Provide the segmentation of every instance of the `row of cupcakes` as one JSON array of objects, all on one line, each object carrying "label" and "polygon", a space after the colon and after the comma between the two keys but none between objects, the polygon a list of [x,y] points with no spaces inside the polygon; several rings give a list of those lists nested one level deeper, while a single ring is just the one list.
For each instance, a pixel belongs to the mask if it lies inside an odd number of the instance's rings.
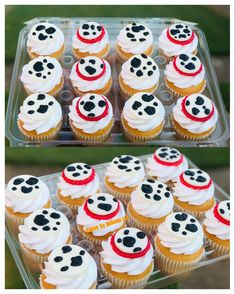
[{"label": "row of cupcakes", "polygon": [[[114,122],[114,117],[113,108],[108,98],[103,95],[88,93],[81,97],[74,98],[70,106],[68,115],[70,127],[76,139],[87,142],[92,141],[101,142],[107,139],[112,129]],[[165,121],[165,109],[161,102],[155,95],[144,92],[140,92],[135,94],[126,101],[121,114],[121,122],[125,136],[131,141],[135,142],[148,141],[154,139],[162,132]],[[200,140],[206,138],[214,132],[218,117],[218,112],[212,100],[201,94],[193,94],[178,99],[171,112],[170,119],[172,125],[179,137],[185,140]],[[18,115],[18,127],[22,134],[31,140],[50,140],[56,138],[61,128],[63,119],[62,109],[57,100],[48,94],[39,93],[35,93],[30,95],[25,99]]]},{"label": "row of cupcakes", "polygon": [[[167,88],[177,96],[184,96],[203,92],[206,86],[205,71],[204,65],[196,55],[190,54],[180,54],[168,63],[164,72],[165,76],[164,78]],[[74,64],[71,70],[69,77],[73,92],[77,95],[81,96],[89,92],[106,95],[109,95],[112,85],[112,80],[111,67],[108,61],[95,56],[90,55],[81,59]],[[143,92],[154,93],[157,89],[159,85],[160,73],[158,66],[150,56],[143,54],[131,56],[122,66],[119,76],[119,81],[120,95],[125,99],[139,92]],[[64,85],[64,76],[62,67],[58,60],[52,57],[46,56],[39,56],[23,66],[22,73],[20,77],[25,90],[29,94],[39,92],[47,93],[55,96],[60,92]]]},{"label": "row of cupcakes", "polygon": [[[78,58],[78,59],[86,57],[88,55],[94,55],[105,59],[109,55],[110,47],[108,33],[104,26],[96,22],[89,21],[81,23],[72,37],[72,49],[74,56]],[[61,29],[52,23],[43,22],[34,25],[29,31],[27,39],[27,50],[31,58],[35,58],[39,56],[49,56],[59,58],[62,56],[65,50],[65,41],[64,35]],[[154,41],[152,32],[145,24],[133,22],[122,28],[117,38],[116,47],[116,51],[120,60],[123,62],[134,55],[143,53],[150,56],[154,50]],[[197,54],[198,38],[196,34],[188,24],[182,23],[175,23],[164,29],[161,33],[158,39],[157,46],[161,54],[169,58],[182,54],[186,54],[190,53]]]}]

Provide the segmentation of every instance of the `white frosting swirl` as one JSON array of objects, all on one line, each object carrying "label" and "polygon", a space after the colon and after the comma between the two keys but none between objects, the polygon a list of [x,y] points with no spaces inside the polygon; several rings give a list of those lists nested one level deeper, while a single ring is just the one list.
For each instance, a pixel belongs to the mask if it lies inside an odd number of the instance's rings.
[{"label": "white frosting swirl", "polygon": [[[165,247],[169,248],[172,253],[177,254],[186,254],[184,255],[192,254],[196,252],[203,247],[203,231],[201,226],[199,222],[192,216],[183,212],[183,215],[186,215],[187,219],[178,221],[175,217],[181,214],[176,212],[171,214],[166,218],[165,222],[158,226],[158,231],[157,236],[160,240],[161,244]],[[192,233],[187,229],[187,225],[192,225],[197,227],[197,231],[193,231]],[[174,226],[178,225],[176,230],[174,232]],[[190,221],[193,220],[193,222]]]},{"label": "white frosting swirl", "polygon": [[[145,173],[143,165],[137,157],[127,155],[123,155],[121,156],[115,157],[108,167],[107,166],[107,170],[105,174],[108,178],[108,181],[114,184],[116,187],[121,188],[130,187],[134,187],[141,183],[142,180],[144,179]],[[127,168],[123,169],[122,165],[127,166],[125,167]],[[126,158],[131,160],[125,160]],[[124,160],[127,163],[123,163]],[[137,170],[134,168],[138,168]]]},{"label": "white frosting swirl", "polygon": [[[78,214],[76,220],[78,225],[82,225],[84,230],[97,226],[104,224],[111,220],[112,221],[120,218],[120,221],[115,224],[111,225],[107,225],[106,227],[93,230],[91,232],[93,236],[104,236],[111,232],[113,232],[122,227],[125,222],[124,219],[126,213],[124,208],[121,202],[118,200],[119,206],[120,204],[120,209],[116,216],[108,220],[100,220],[93,218],[87,214],[85,210],[84,209],[84,204],[78,208]],[[102,204],[104,204],[111,205],[109,204],[113,202],[114,197],[106,193],[100,193],[90,197],[88,201],[94,200],[94,205],[99,205],[97,200],[98,196],[105,197],[105,201],[102,200]],[[100,210],[96,209],[99,212],[96,214],[100,213]]]},{"label": "white frosting swirl", "polygon": [[136,190],[132,192],[131,197],[131,204],[136,212],[146,217],[153,218],[157,219],[167,215],[172,211],[174,203],[172,195],[169,188],[164,184],[158,181],[153,180],[149,179],[150,180],[145,180],[140,184],[138,186]]},{"label": "white frosting swirl", "polygon": [[[206,189],[198,190],[185,186],[180,180],[180,178],[178,178],[175,184],[173,189],[174,191],[173,195],[178,198],[178,200],[182,202],[186,202],[191,205],[201,205],[207,201],[208,201],[214,197],[214,185],[212,181],[212,184]],[[209,177],[205,172],[202,173],[206,174]],[[193,170],[194,172],[194,169],[190,169]]]},{"label": "white frosting swirl", "polygon": [[11,179],[8,183],[5,190],[5,202],[6,206],[10,208],[15,212],[26,213],[30,213],[41,208],[47,204],[50,198],[49,195],[49,190],[46,184],[38,178],[31,175],[20,175]]},{"label": "white frosting swirl", "polygon": [[188,88],[192,86],[196,86],[202,82],[204,80],[205,76],[205,69],[203,65],[201,72],[194,76],[186,76],[181,74],[175,69],[173,65],[173,61],[170,61],[170,63],[166,65],[165,74],[167,80],[174,84],[176,87],[184,89],[184,88]]},{"label": "white frosting swirl", "polygon": [[70,197],[73,199],[77,199],[81,197],[86,197],[90,196],[94,194],[98,191],[100,182],[99,179],[98,175],[96,173],[94,180],[87,184],[83,185],[73,185],[68,183],[61,177],[59,178],[60,182],[58,183],[57,184],[58,189],[60,190],[60,194],[64,197]]},{"label": "white frosting swirl", "polygon": [[[164,120],[165,110],[160,100],[157,99],[154,95],[143,92],[134,94],[130,99],[128,99],[125,104],[122,113],[124,118],[127,122],[130,127],[136,129],[140,131],[149,131],[155,128],[161,124]],[[138,108],[134,106],[138,104]]]},{"label": "white frosting swirl", "polygon": [[68,220],[64,214],[52,208],[44,209],[38,210],[32,213],[24,220],[24,224],[19,226],[19,238],[20,242],[28,248],[34,250],[38,253],[44,254],[48,253],[52,250],[61,245],[65,245],[70,236],[70,225]]},{"label": "white frosting swirl", "polygon": [[[73,86],[74,87],[79,88],[77,89],[83,92],[86,92],[98,90],[104,88],[107,84],[111,77],[111,68],[109,64],[106,60],[103,60],[106,66],[106,70],[104,74],[99,78],[96,80],[91,81],[82,79],[82,78],[77,75],[76,70],[76,68],[77,64],[82,61],[80,61],[74,64],[71,71],[70,78],[71,81]],[[98,57],[90,56],[87,57],[83,59],[85,60],[90,58],[97,59],[98,59]]]},{"label": "white frosting swirl", "polygon": [[[136,90],[144,91],[145,90],[153,87],[156,86],[159,80],[160,72],[159,74],[159,69],[157,65],[153,59],[151,57],[144,54],[140,54],[142,55],[135,55],[127,60],[122,66],[121,70],[120,75],[123,80],[125,84]],[[138,67],[133,67],[133,60],[135,61],[137,60]],[[138,71],[142,71],[142,75],[137,75]],[[151,75],[148,75],[149,72],[151,72]],[[152,64],[148,65],[148,62]]]},{"label": "white frosting swirl", "polygon": [[[117,254],[113,249],[110,243],[111,239],[111,237],[109,237],[108,241],[103,241],[102,244],[103,250],[100,254],[102,258],[102,263],[111,265],[112,272],[113,271],[119,273],[126,273],[129,275],[133,276],[138,275],[142,273],[149,267],[152,262],[153,254],[153,248],[150,244],[150,248],[145,255],[140,257],[134,258],[129,258],[123,257]],[[134,228],[128,228],[129,232],[130,231],[136,232],[138,230]],[[116,233],[120,235],[120,234],[123,229],[119,231]],[[147,239],[146,236],[144,240]]]},{"label": "white frosting swirl", "polygon": [[[130,53],[133,54],[139,54],[143,53],[152,46],[153,42],[153,38],[152,33],[148,27],[142,24],[138,23],[133,23],[135,24],[129,24],[122,29],[119,34],[117,38],[118,44],[124,52]],[[139,27],[141,27],[141,30],[138,30]]]},{"label": "white frosting swirl", "polygon": [[23,103],[23,104],[20,108],[20,112],[18,117],[23,123],[23,128],[28,131],[36,131],[37,135],[48,131],[51,129],[56,127],[62,119],[62,110],[60,105],[55,98],[47,94],[39,93],[34,93],[26,98]]},{"label": "white frosting swirl", "polygon": [[32,27],[28,35],[27,46],[30,50],[32,52],[42,56],[43,55],[50,55],[60,50],[62,47],[64,43],[64,35],[60,28],[59,29],[56,25],[49,23],[38,23]]},{"label": "white frosting swirl", "polygon": [[[77,103],[80,98],[81,97],[76,97],[73,101],[71,106],[69,106],[70,111],[68,115],[71,120],[72,120],[72,124],[77,128],[82,130],[83,132],[87,133],[92,134],[107,127],[113,118],[113,110],[112,105],[108,99],[106,98],[107,104],[108,102],[108,114],[104,117],[98,120],[94,121],[89,121],[82,118],[77,112],[76,107]],[[87,93],[89,94],[84,95],[82,99],[83,101],[88,99],[91,95],[96,97],[100,97],[100,95],[96,94],[91,94]],[[94,114],[95,110],[95,109],[91,110]],[[98,107],[98,105],[95,106]]]},{"label": "white frosting swirl", "polygon": [[38,92],[47,93],[49,92],[60,83],[63,75],[62,68],[59,62],[54,58],[47,56],[40,56],[28,62],[28,64],[23,66],[22,73],[20,79],[26,88],[33,93]]},{"label": "white frosting swirl", "polygon": [[[58,247],[51,252],[48,258],[48,261],[45,262],[45,267],[42,271],[45,277],[45,282],[54,285],[58,289],[87,289],[91,288],[97,279],[97,266],[95,261],[89,253],[85,251],[82,247],[74,245],[67,245],[65,246],[71,250],[65,253],[63,251],[64,246]],[[74,260],[75,263],[72,267],[71,264]]]},{"label": "white frosting swirl", "polygon": [[192,53],[197,49],[198,43],[198,38],[196,34],[193,40],[193,41],[188,44],[182,45],[171,42],[167,36],[167,29],[164,29],[159,38],[159,40],[158,47],[165,52],[163,53],[169,57],[176,56],[180,54],[188,54]]},{"label": "white frosting swirl", "polygon": [[218,238],[222,240],[229,240],[230,238],[230,226],[223,223],[218,220],[214,215],[214,207],[205,213],[204,226],[205,224],[206,229],[210,234],[214,235]]},{"label": "white frosting swirl", "polygon": [[[148,175],[152,177],[156,177],[160,182],[167,183],[168,181],[172,181],[175,182],[181,173],[188,168],[188,164],[186,159],[183,155],[183,162],[178,165],[165,165],[158,162],[154,159],[154,155],[157,156],[157,151],[162,148],[158,148],[160,149],[157,149],[152,157],[148,158],[146,168]],[[164,147],[162,147],[168,149],[173,150],[172,148]]]},{"label": "white frosting swirl", "polygon": [[[86,43],[79,39],[78,39],[77,35],[77,31],[73,36],[72,48],[77,49],[81,52],[86,52],[90,54],[91,56],[93,53],[97,53],[103,50],[108,44],[109,39],[108,36],[106,29],[103,30],[105,31],[104,35],[101,40],[94,43]],[[81,31],[83,26],[85,25],[87,26],[88,24],[89,28],[88,27],[87,31],[93,24],[94,28],[92,31],[93,32],[95,31],[97,35],[98,31],[96,30],[95,30],[97,27],[101,27],[100,26],[98,23],[94,22],[87,22],[82,24],[81,24],[79,28],[78,29],[81,34],[80,30]],[[96,34],[95,37],[97,37]]]},{"label": "white frosting swirl", "polygon": [[183,97],[179,99],[178,99],[175,106],[174,106],[172,111],[173,117],[177,123],[178,122],[184,129],[186,129],[192,133],[199,134],[203,132],[205,132],[214,127],[218,119],[218,112],[216,107],[214,105],[214,113],[210,119],[206,121],[202,122],[193,120],[188,117],[183,113],[182,108],[182,100],[185,98]]}]

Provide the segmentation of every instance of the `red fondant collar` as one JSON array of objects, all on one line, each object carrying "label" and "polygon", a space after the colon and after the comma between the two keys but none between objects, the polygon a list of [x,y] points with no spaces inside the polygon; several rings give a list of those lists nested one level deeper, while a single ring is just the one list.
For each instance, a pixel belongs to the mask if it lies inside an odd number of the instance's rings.
[{"label": "red fondant collar", "polygon": [[167,29],[167,37],[171,42],[176,44],[179,45],[183,46],[188,44],[192,42],[193,41],[195,37],[195,33],[193,31],[191,37],[187,40],[186,41],[182,41],[176,40],[173,38],[171,36],[169,32],[169,29]]},{"label": "red fondant collar", "polygon": [[82,74],[79,70],[79,62],[77,62],[76,66],[75,70],[76,68],[76,72],[79,77],[84,80],[89,81],[94,81],[102,77],[104,74],[106,70],[106,65],[103,59],[101,59],[104,66],[103,65],[103,69],[102,71],[99,75],[91,77],[88,77]]},{"label": "red fondant collar", "polygon": [[213,116],[214,112],[214,105],[211,101],[212,105],[212,109],[211,113],[207,116],[203,118],[199,118],[195,117],[189,113],[188,113],[185,105],[186,101],[186,100],[188,96],[184,96],[186,97],[182,100],[181,107],[182,105],[182,111],[185,115],[185,116],[194,121],[200,122],[204,122],[207,121]]},{"label": "red fondant collar", "polygon": [[78,115],[82,118],[87,121],[97,121],[107,116],[108,114],[109,107],[107,99],[103,96],[102,96],[106,103],[106,105],[104,111],[101,115],[94,117],[90,117],[86,116],[83,114],[81,112],[79,108],[79,104],[81,99],[83,98],[81,97],[79,98],[76,105],[76,110]]},{"label": "red fondant collar", "polygon": [[160,159],[154,154],[154,159],[156,162],[166,166],[179,166],[183,161],[183,156],[181,153],[180,159],[176,162],[165,162]]},{"label": "red fondant collar", "polygon": [[72,185],[78,185],[78,186],[87,184],[94,180],[95,176],[95,171],[92,167],[92,172],[90,176],[87,178],[83,180],[72,180],[66,177],[64,171],[62,173],[62,177],[64,180],[66,182]]},{"label": "red fondant collar", "polygon": [[194,73],[187,73],[182,71],[177,67],[176,62],[176,58],[179,56],[176,56],[173,60],[173,66],[176,71],[182,75],[187,76],[195,76],[197,75],[202,71],[203,67],[202,62],[199,69]]},{"label": "red fondant collar", "polygon": [[101,33],[98,37],[91,39],[87,39],[83,37],[79,34],[79,29],[78,29],[76,34],[78,39],[83,42],[89,44],[91,44],[101,41],[105,34],[105,31],[103,26],[101,26]]},{"label": "red fondant collar", "polygon": [[202,186],[198,187],[200,186],[195,186],[188,183],[184,180],[183,176],[184,172],[180,175],[180,177],[179,178],[181,183],[187,187],[195,190],[204,190],[209,188],[212,184],[212,180],[210,179],[209,183],[206,185]]},{"label": "red fondant collar", "polygon": [[215,218],[222,223],[228,226],[230,226],[230,221],[229,221],[225,219],[220,215],[218,211],[218,207],[219,203],[216,203],[216,204],[213,211]]},{"label": "red fondant collar", "polygon": [[151,246],[149,239],[147,245],[145,249],[139,252],[135,253],[127,253],[120,250],[115,244],[115,239],[116,233],[114,233],[111,237],[110,244],[115,253],[116,253],[120,256],[125,258],[129,258],[132,259],[144,256],[149,250]]}]

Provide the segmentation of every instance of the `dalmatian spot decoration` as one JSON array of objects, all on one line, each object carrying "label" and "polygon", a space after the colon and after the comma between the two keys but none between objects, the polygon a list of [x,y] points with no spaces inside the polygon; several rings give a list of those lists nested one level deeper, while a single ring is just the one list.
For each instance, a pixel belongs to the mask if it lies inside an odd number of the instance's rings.
[{"label": "dalmatian spot decoration", "polygon": [[84,209],[87,214],[91,217],[99,220],[104,219],[109,219],[115,217],[118,213],[120,209],[120,202],[114,197],[106,193],[99,193],[89,197],[84,204]]},{"label": "dalmatian spot decoration", "polygon": [[182,101],[182,110],[185,115],[189,118],[195,121],[204,122],[208,120],[213,116],[215,109],[213,102],[208,98],[205,96],[201,94],[193,94],[189,96],[186,96]]},{"label": "dalmatian spot decoration", "polygon": [[152,38],[152,34],[150,30],[144,25],[139,23],[133,23],[128,25],[124,28],[126,32],[126,38],[135,43],[137,42],[142,43],[149,39],[150,38]]},{"label": "dalmatian spot decoration", "polygon": [[230,225],[230,201],[226,200],[219,203],[218,202],[214,208],[214,215],[218,220],[219,221],[226,225]]},{"label": "dalmatian spot decoration", "polygon": [[178,71],[181,75],[190,76],[195,76],[199,74],[202,71],[203,67],[203,66],[199,58],[196,56],[192,54],[180,54],[180,55],[175,57],[173,60],[173,65],[176,71]]},{"label": "dalmatian spot decoration", "polygon": [[150,117],[156,117],[161,109],[161,103],[153,94],[145,93],[138,93],[133,96],[133,97],[134,98],[129,101],[133,101],[131,108],[135,111],[140,118],[145,119],[149,118]]},{"label": "dalmatian spot decoration", "polygon": [[105,33],[104,27],[99,24],[95,22],[87,22],[85,23],[84,23],[78,28],[77,33],[77,38],[81,41],[85,43],[90,43],[90,44],[98,42],[104,37]]},{"label": "dalmatian spot decoration", "polygon": [[58,69],[58,66],[61,67],[58,61],[54,58],[53,58],[46,56],[45,57],[41,56],[30,61],[27,66],[27,72],[30,76],[36,80],[41,80],[43,81],[52,77],[53,76],[57,75],[57,73],[56,66]]},{"label": "dalmatian spot decoration", "polygon": [[168,147],[161,147],[156,150],[154,154],[154,158],[157,163],[168,166],[176,166],[181,164],[183,160],[183,156],[177,149]]},{"label": "dalmatian spot decoration", "polygon": [[82,79],[90,81],[92,81],[96,80],[100,78],[105,74],[106,70],[106,65],[103,59],[100,58],[95,56],[87,56],[87,57],[80,59],[81,60],[77,62],[76,67],[76,72],[78,76]]},{"label": "dalmatian spot decoration", "polygon": [[212,181],[209,175],[205,172],[199,169],[191,168],[193,169],[188,169],[181,174],[180,177],[180,182],[184,185],[190,188],[198,190],[208,189],[212,184]]},{"label": "dalmatian spot decoration", "polygon": [[167,35],[168,39],[174,43],[183,45],[188,44],[194,40],[195,35],[191,28],[188,25],[180,23],[175,24],[171,25],[167,31]]},{"label": "dalmatian spot decoration", "polygon": [[89,264],[93,266],[93,264],[90,264],[92,259],[91,257],[82,247],[74,245],[65,245],[59,247],[52,251],[48,258],[48,262],[53,268],[57,273],[63,273],[63,276],[69,276],[67,277],[74,276],[78,276],[84,272],[86,272]]},{"label": "dalmatian spot decoration", "polygon": [[148,180],[144,180],[140,186],[139,185],[138,190],[140,190],[145,199],[153,202],[157,201],[158,203],[168,201],[169,198],[173,198],[172,194],[169,187],[163,183],[160,182],[156,180],[150,179],[146,179]]},{"label": "dalmatian spot decoration", "polygon": [[39,179],[31,175],[19,175],[21,176],[17,176],[11,179],[8,184],[8,187],[11,192],[19,197],[30,197],[38,194],[38,190],[39,191],[45,187],[45,184]]},{"label": "dalmatian spot decoration", "polygon": [[202,228],[200,224],[195,217],[183,212],[175,212],[177,213],[172,213],[166,218],[165,223],[167,228],[174,236],[178,238],[189,239],[197,237],[200,234],[202,234]]},{"label": "dalmatian spot decoration", "polygon": [[89,165],[85,163],[74,163],[67,166],[62,173],[62,177],[65,181],[66,182],[72,185],[84,185],[89,183],[94,179],[95,175],[95,170]]},{"label": "dalmatian spot decoration", "polygon": [[54,108],[56,102],[54,98],[51,96],[47,94],[41,93],[36,93],[29,96],[24,100],[23,105],[24,108],[26,113],[28,114],[31,119],[37,120],[44,119],[51,116],[53,114]]},{"label": "dalmatian spot decoration", "polygon": [[38,40],[43,43],[49,43],[52,39],[56,37],[58,33],[61,33],[61,31],[59,28],[52,24],[48,23],[39,23],[32,27],[29,34],[32,39],[36,41],[38,41]]},{"label": "dalmatian spot decoration", "polygon": [[138,78],[139,78],[142,80],[147,79],[152,76],[156,76],[156,80],[158,80],[159,76],[159,69],[157,65],[153,59],[151,57],[144,54],[140,54],[142,55],[136,55],[131,58],[127,61],[128,63],[129,69],[132,74]]},{"label": "dalmatian spot decoration", "polygon": [[122,171],[124,173],[134,173],[144,169],[144,168],[141,162],[138,158],[128,155],[120,155],[122,156],[118,156],[113,159],[112,164],[114,164],[118,170]]},{"label": "dalmatian spot decoration", "polygon": [[76,107],[77,112],[79,116],[88,121],[96,121],[101,119],[107,116],[108,115],[109,105],[106,97],[96,94],[86,94],[78,100]]},{"label": "dalmatian spot decoration", "polygon": [[148,252],[151,247],[151,244],[148,238],[145,233],[136,228],[131,228],[127,227],[118,231],[114,234],[112,235],[111,240],[111,245],[114,251],[119,255],[123,257],[130,258],[136,258],[142,256],[143,256]]},{"label": "dalmatian spot decoration", "polygon": [[32,213],[26,220],[30,225],[31,231],[34,232],[47,234],[51,234],[52,231],[58,231],[62,228],[62,224],[64,224],[65,217],[62,213],[51,208],[52,209],[42,209]]}]

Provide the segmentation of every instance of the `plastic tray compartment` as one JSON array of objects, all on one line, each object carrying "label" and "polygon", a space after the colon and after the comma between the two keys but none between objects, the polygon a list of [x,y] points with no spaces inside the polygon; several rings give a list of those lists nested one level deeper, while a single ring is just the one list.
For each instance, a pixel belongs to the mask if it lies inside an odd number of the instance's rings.
[{"label": "plastic tray compartment", "polygon": [[[69,213],[65,206],[62,206],[57,202],[55,194],[56,190],[56,185],[59,179],[60,173],[58,173],[40,177],[49,187],[53,205],[53,207],[58,209],[66,214],[71,224],[71,231],[74,232],[74,243],[83,247],[93,256],[97,263],[99,269],[98,278],[98,289],[104,289],[111,288],[111,284],[103,276],[99,266],[99,255],[92,243],[79,237],[77,230],[73,230],[74,222],[74,218],[71,218],[71,213]],[[149,289],[165,287],[182,279],[186,276],[188,277],[192,272],[194,270],[199,271],[201,267],[205,267],[219,262],[230,257],[226,255],[214,258],[212,255],[213,251],[208,244],[204,244],[205,250],[206,251],[205,255],[198,265],[190,271],[189,270],[176,274],[163,276],[159,270],[155,268],[148,282],[139,286],[139,288],[149,288]],[[20,273],[25,284],[28,289],[35,289],[39,288],[38,275],[32,275],[29,270],[25,266],[20,251],[19,244],[6,224],[6,240]],[[215,183],[215,196],[218,201],[229,199],[229,195]],[[104,178],[104,174],[108,163],[105,163],[94,166],[101,180]],[[139,156],[145,166],[147,159],[150,155]],[[188,160],[190,167],[195,168],[195,164]],[[101,182],[101,187],[104,192],[105,189]]]},{"label": "plastic tray compartment", "polygon": [[[149,26],[153,34],[155,46],[162,30],[167,26],[178,21],[177,19],[159,18],[134,19],[128,18],[62,18],[37,18],[25,23],[27,24],[21,31],[19,37],[11,85],[6,120],[6,134],[10,142],[11,146],[32,146],[30,145],[45,146],[86,145],[86,143],[75,140],[68,123],[68,107],[74,97],[69,80],[69,76],[72,66],[76,61],[71,51],[71,43],[73,34],[81,22],[88,20],[92,20],[102,23],[106,28],[108,32],[111,45],[111,53],[108,59],[112,67],[113,85],[109,98],[114,108],[115,122],[111,135],[103,145],[130,145],[138,144],[127,141],[121,130],[120,114],[123,107],[123,103],[119,97],[118,84],[118,74],[120,71],[120,65],[116,62],[115,45],[116,39],[121,28],[126,24],[134,21],[143,23]],[[64,89],[60,93],[58,99],[62,107],[64,116],[63,125],[60,133],[57,139],[48,142],[32,141],[27,140],[19,131],[17,125],[17,116],[21,105],[23,101],[27,96],[23,88],[20,78],[22,67],[30,60],[26,48],[27,35],[32,25],[42,21],[47,21],[56,24],[61,28],[65,35],[66,50],[61,62],[64,71],[65,81]],[[202,146],[226,146],[229,135],[229,125],[222,97],[219,88],[205,36],[201,29],[196,26],[196,24],[189,23],[196,32],[199,39],[198,55],[205,67],[207,84],[204,94],[213,100],[218,109],[219,117],[215,132],[207,139],[200,141],[184,141],[177,138],[169,120],[169,115],[175,103],[175,98],[167,89],[164,82],[163,75],[166,64],[165,59],[158,55],[156,48],[153,57],[159,66],[161,75],[159,87],[155,94],[160,99],[164,106],[166,111],[165,124],[163,131],[155,140],[143,143],[149,145]]]}]

